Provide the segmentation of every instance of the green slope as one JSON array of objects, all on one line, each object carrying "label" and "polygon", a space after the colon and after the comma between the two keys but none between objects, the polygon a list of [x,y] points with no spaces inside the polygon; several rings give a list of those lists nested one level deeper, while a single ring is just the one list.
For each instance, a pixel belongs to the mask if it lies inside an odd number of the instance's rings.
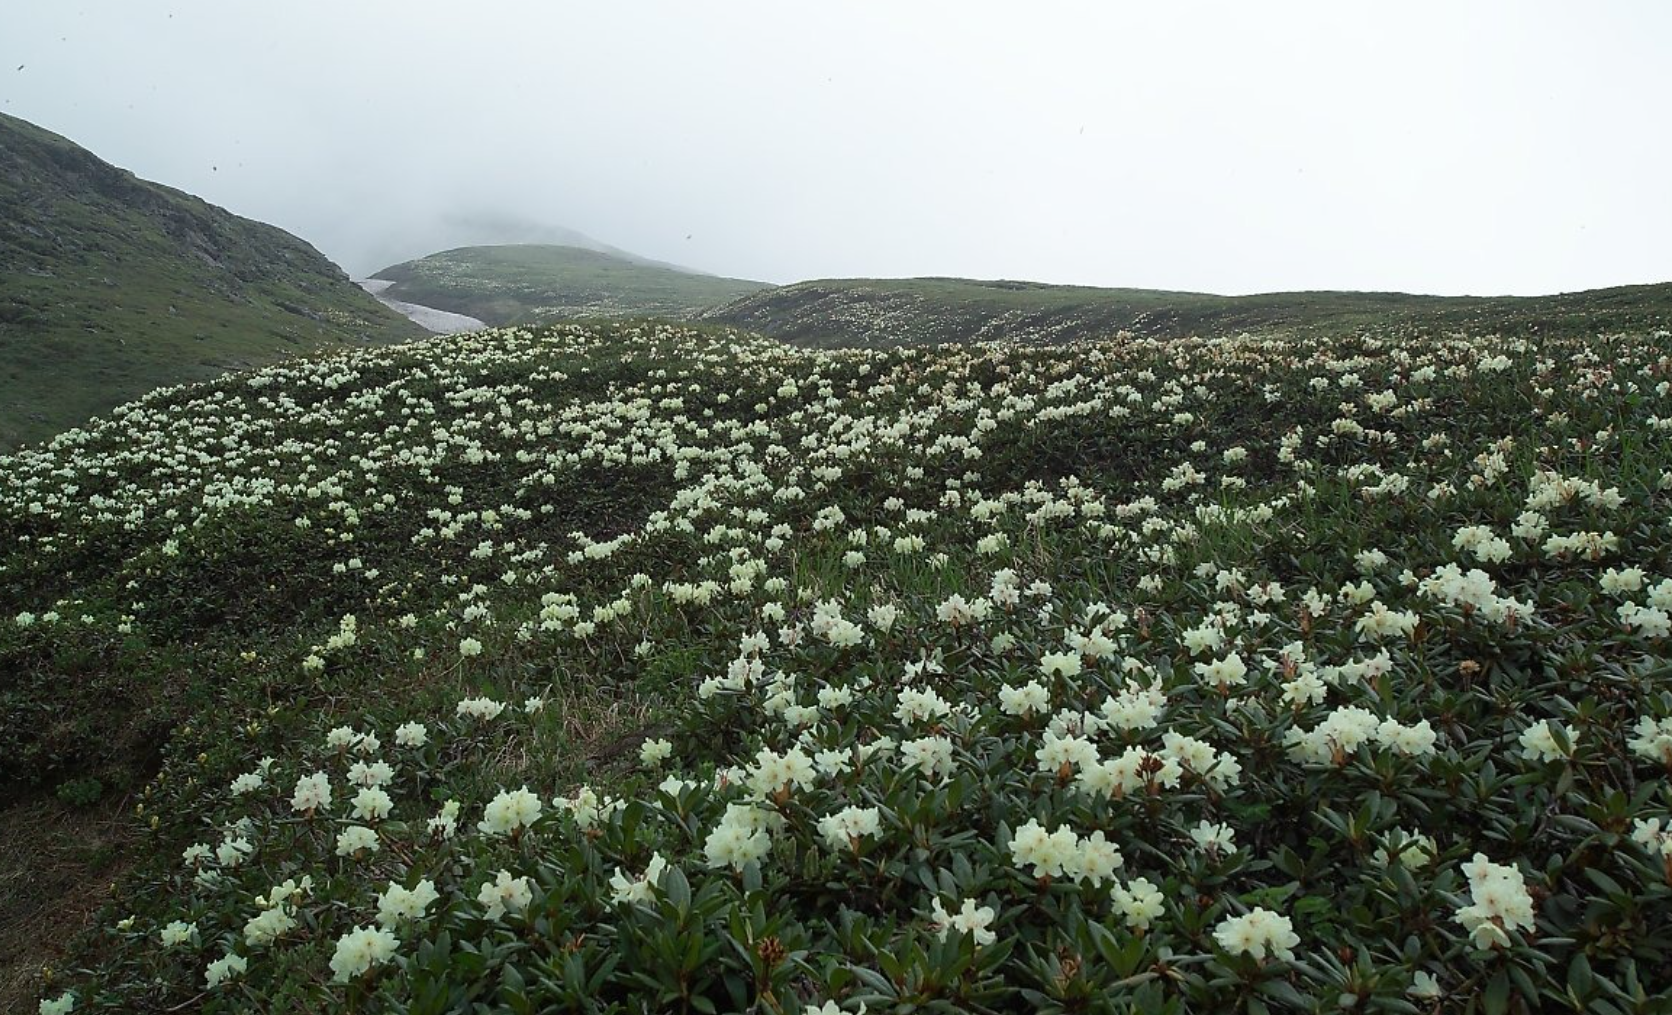
[{"label": "green slope", "polygon": [[[508,329],[337,354],[157,393],[47,448],[0,461],[0,1011],[189,1012],[1173,1012],[1462,1012],[1433,997],[1500,997],[1502,1012],[1654,1012],[1672,979],[1672,893],[1667,884],[1672,536],[1665,342],[1650,335],[1331,334],[824,351],[713,328],[635,321]],[[53,845],[66,821],[103,800],[133,828],[116,872]],[[102,913],[64,916],[74,891],[107,903]]]},{"label": "green slope", "polygon": [[369,297],[314,248],[278,228],[241,218],[174,189],[141,180],[60,137],[16,118],[0,115],[0,449],[43,439],[157,387],[211,377],[231,368],[263,364],[320,348],[417,338],[423,331]]},{"label": "green slope", "polygon": [[511,245],[457,248],[386,268],[373,276],[397,283],[384,293],[386,297],[473,316],[491,324],[592,317],[652,316],[681,318],[766,288],[762,283],[687,272],[576,247],[548,245]]},{"label": "green slope", "polygon": [[1231,297],[1196,293],[1066,286],[1026,282],[927,278],[818,280],[760,291],[703,314],[705,319],[756,331],[799,344],[818,346],[918,345],[1006,338],[1039,344],[1111,336],[1123,331],[1150,337],[1299,328],[1489,328],[1522,331],[1559,331],[1659,327],[1672,320],[1672,285],[1631,286],[1545,297],[1515,298],[1434,297],[1395,293],[1303,292]]}]

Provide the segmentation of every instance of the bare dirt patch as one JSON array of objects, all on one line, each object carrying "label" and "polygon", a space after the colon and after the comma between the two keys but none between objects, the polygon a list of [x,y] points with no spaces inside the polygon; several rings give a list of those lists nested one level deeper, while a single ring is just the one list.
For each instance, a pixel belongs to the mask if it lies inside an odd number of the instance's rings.
[{"label": "bare dirt patch", "polygon": [[125,800],[114,798],[89,807],[71,807],[49,796],[12,802],[0,809],[0,1012],[31,1012],[46,985],[44,970],[61,970],[72,940],[85,928],[110,894],[111,885],[128,866],[128,847],[135,833]]}]

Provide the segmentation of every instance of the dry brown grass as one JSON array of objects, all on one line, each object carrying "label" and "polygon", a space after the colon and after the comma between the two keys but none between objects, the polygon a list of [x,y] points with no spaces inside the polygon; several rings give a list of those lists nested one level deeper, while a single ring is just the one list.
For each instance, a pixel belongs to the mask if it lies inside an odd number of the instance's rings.
[{"label": "dry brown grass", "polygon": [[657,732],[651,725],[654,710],[649,702],[623,687],[577,681],[558,688],[547,697],[540,733],[531,738],[519,737],[508,741],[487,767],[506,778],[536,776],[543,770],[571,767],[565,764],[555,766],[543,762],[540,755],[562,750],[569,761],[578,764],[578,776],[590,780],[605,773],[623,771],[638,764],[637,747]]},{"label": "dry brown grass", "polygon": [[112,799],[87,808],[72,808],[47,796],[12,803],[0,811],[0,1012],[32,1012],[45,984],[43,969],[60,969],[72,939],[87,926],[128,864],[128,845],[134,833],[125,800]]},{"label": "dry brown grass", "polygon": [[[75,808],[45,794],[0,807],[0,1013],[32,1011],[41,993],[51,990],[42,970],[62,970],[75,935],[87,928],[132,860],[132,842],[139,833],[130,812],[131,800],[111,798],[91,807]],[[641,743],[658,734],[651,704],[628,689],[578,680],[549,695],[540,734],[510,739],[488,767],[508,776],[564,769],[587,781],[636,767]],[[554,751],[562,751],[565,763],[550,764]],[[446,679],[447,674],[425,674],[423,680]]]}]

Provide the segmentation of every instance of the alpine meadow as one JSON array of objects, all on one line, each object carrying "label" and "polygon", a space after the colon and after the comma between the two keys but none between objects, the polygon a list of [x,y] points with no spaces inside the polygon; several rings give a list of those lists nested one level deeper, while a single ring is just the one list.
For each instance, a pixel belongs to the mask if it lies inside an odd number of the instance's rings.
[{"label": "alpine meadow", "polygon": [[1527,0],[807,3],[84,0],[11,4],[0,29],[0,1015],[1672,1015],[1672,129],[1672,2]]},{"label": "alpine meadow", "polygon": [[155,776],[128,789],[145,841],[82,946],[83,968],[54,976],[41,1011],[1148,1011],[1557,1011],[1650,1012],[1672,976],[1672,693],[1668,693],[1672,375],[1666,332],[1572,336],[1360,333],[812,350],[725,329],[635,321],[506,329],[337,353],[157,392],[0,469],[6,779],[57,785],[142,771],[147,730],[173,728]]}]

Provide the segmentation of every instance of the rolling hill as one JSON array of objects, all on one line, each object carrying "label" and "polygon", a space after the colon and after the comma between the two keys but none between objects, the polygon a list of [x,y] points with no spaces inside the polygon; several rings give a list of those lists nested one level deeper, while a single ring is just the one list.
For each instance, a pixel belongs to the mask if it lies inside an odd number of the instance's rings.
[{"label": "rolling hill", "polygon": [[1483,327],[1521,331],[1562,331],[1663,327],[1672,321],[1672,284],[1622,287],[1543,297],[1438,297],[1396,293],[1302,292],[1240,296],[946,278],[817,280],[761,290],[705,312],[702,319],[758,332],[804,346],[841,347],[959,343],[1004,338],[1035,344],[1112,336],[1122,332],[1151,337],[1281,329],[1477,329]]},{"label": "rolling hill", "polygon": [[433,252],[470,247],[516,245],[565,246],[608,254],[638,264],[684,272],[702,274],[679,265],[647,258],[599,240],[581,231],[518,214],[460,210],[438,210],[429,215],[416,214],[403,220],[398,226],[370,237],[355,231],[352,246],[363,246],[364,250],[344,257],[343,266],[357,277],[369,277],[381,267],[424,257]]},{"label": "rolling hill", "polygon": [[700,274],[606,252],[561,245],[510,245],[458,248],[379,270],[373,277],[396,283],[383,294],[391,298],[471,316],[493,325],[577,318],[641,316],[684,318],[765,288],[763,283]]},{"label": "rolling hill", "polygon": [[[1394,331],[825,350],[711,326],[619,321],[512,328],[332,354],[151,394],[65,440],[0,462],[0,1011],[59,1013],[322,1012],[964,1012],[979,1013],[1658,1012],[1671,979],[1672,545],[1665,341],[1651,333],[1528,336]],[[79,834],[99,814],[112,842]]]},{"label": "rolling hill", "polygon": [[395,282],[384,295],[504,324],[596,317],[651,316],[699,320],[744,329],[800,345],[820,347],[868,347],[972,342],[1003,338],[1030,344],[1049,344],[1126,334],[1161,338],[1213,333],[1313,330],[1407,329],[1416,332],[1489,327],[1528,333],[1665,327],[1672,322],[1672,284],[1631,286],[1539,297],[1443,297],[1384,292],[1299,292],[1236,296],[1171,291],[949,278],[812,280],[779,287],[699,274],[616,253],[559,245],[509,245],[455,249],[386,268],[374,277]]},{"label": "rolling hill", "polygon": [[0,449],[41,440],[160,386],[207,379],[231,368],[260,365],[323,348],[400,341],[424,332],[367,295],[313,247],[276,227],[244,219],[175,189],[139,179],[57,135],[11,116],[0,115]]}]

